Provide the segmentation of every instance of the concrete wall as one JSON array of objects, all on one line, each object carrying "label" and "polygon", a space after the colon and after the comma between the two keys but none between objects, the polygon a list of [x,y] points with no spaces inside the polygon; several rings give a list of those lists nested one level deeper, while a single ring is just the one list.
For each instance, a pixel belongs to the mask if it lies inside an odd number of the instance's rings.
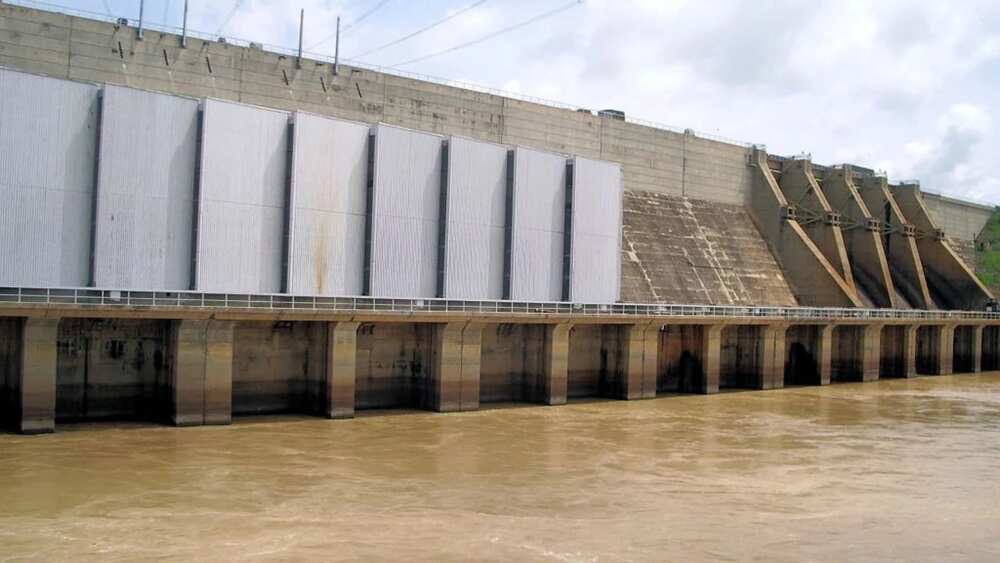
[{"label": "concrete wall", "polygon": [[667,303],[796,305],[797,301],[767,244],[743,207],[651,193],[626,192],[624,202],[622,269],[622,300],[626,302],[663,302]]},{"label": "concrete wall", "polygon": [[740,204],[750,186],[745,147],[583,113],[428,82],[342,66],[340,75],[335,77],[329,64],[306,60],[299,70],[291,58],[239,46],[189,39],[188,48],[181,50],[179,37],[146,30],[144,41],[137,41],[134,29],[96,21],[8,5],[0,5],[0,65],[80,80],[115,83],[200,97],[211,97],[290,110],[297,109],[371,123],[380,122],[444,134],[455,134],[623,163],[626,188]]},{"label": "concrete wall", "polygon": [[365,324],[358,329],[357,346],[356,409],[384,408],[418,408],[422,401],[422,395],[429,372],[432,351],[433,325],[400,323],[396,324]]},{"label": "concrete wall", "polygon": [[321,377],[325,369],[324,358],[326,347],[326,323],[296,323],[246,322],[235,324],[233,339],[232,408],[233,415],[306,411],[306,397],[307,381]]},{"label": "concrete wall", "polygon": [[0,317],[0,427],[7,426],[15,427],[19,420],[18,403],[15,396],[18,386],[17,380],[20,372],[20,354],[22,339],[22,318]]},{"label": "concrete wall", "polygon": [[703,327],[696,325],[666,325],[659,334],[657,377],[657,393],[698,392],[704,376],[702,352],[703,346]]},{"label": "concrete wall", "polygon": [[64,319],[59,323],[56,386],[56,420],[61,421],[112,419],[159,420],[165,417],[166,409],[165,391],[170,368],[169,337],[169,321],[97,319]]},{"label": "concrete wall", "polygon": [[785,341],[786,345],[785,354],[784,385],[815,385],[821,381],[820,365],[821,357],[821,327],[816,325],[795,325],[787,329]]},{"label": "concrete wall", "polygon": [[543,371],[543,349],[545,329],[544,325],[490,324],[484,326],[482,334],[480,385],[480,403],[515,402],[526,402],[532,400],[532,389]]},{"label": "concrete wall", "polygon": [[764,346],[763,337],[763,327],[755,325],[726,326],[722,331],[719,388],[738,388],[753,389],[761,387]]},{"label": "concrete wall", "polygon": [[616,382],[623,358],[622,327],[614,325],[582,325],[572,328],[569,337],[569,348],[567,382],[567,396],[571,398],[592,397],[609,397],[614,396]]},{"label": "concrete wall", "polygon": [[864,331],[862,327],[852,326],[838,326],[834,328],[832,341],[833,349],[833,354],[831,380],[835,382],[846,382],[861,381],[863,377],[863,347]]},{"label": "concrete wall", "polygon": [[923,202],[938,227],[944,230],[947,236],[966,241],[973,241],[980,233],[994,212],[994,206],[978,204],[935,194],[922,192]]}]

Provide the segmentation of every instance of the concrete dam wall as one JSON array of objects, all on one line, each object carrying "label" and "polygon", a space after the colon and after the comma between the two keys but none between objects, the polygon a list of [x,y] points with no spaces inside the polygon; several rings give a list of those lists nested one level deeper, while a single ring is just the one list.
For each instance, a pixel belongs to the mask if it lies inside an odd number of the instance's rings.
[{"label": "concrete dam wall", "polygon": [[1000,313],[983,311],[991,298],[949,241],[971,236],[984,210],[940,199],[928,205],[916,184],[893,185],[871,171],[848,165],[826,167],[767,154],[763,147],[729,143],[608,117],[355,68],[334,75],[329,64],[192,38],[185,49],[177,36],[150,31],[139,41],[134,28],[2,4],[0,13],[0,119],[0,253],[0,420],[19,433],[52,432],[60,422],[119,419],[153,421],[183,426],[231,423],[233,416],[287,412],[346,419],[363,409],[475,410],[488,403],[562,404],[577,398],[649,399],[672,393],[704,393],[981,371],[1000,367]]},{"label": "concrete dam wall", "polygon": [[[395,125],[443,135],[450,135],[622,163],[625,191],[685,198],[694,209],[716,204],[747,207],[756,229],[738,229],[748,244],[706,245],[690,254],[707,256],[704,262],[690,268],[682,262],[678,269],[693,274],[717,264],[744,264],[743,273],[715,273],[702,279],[688,274],[675,292],[668,290],[669,283],[646,281],[647,292],[631,294],[670,303],[704,298],[713,303],[787,303],[787,294],[778,287],[784,283],[800,304],[926,308],[959,306],[980,307],[991,297],[965,273],[949,273],[963,268],[961,258],[955,250],[925,249],[927,265],[895,253],[871,262],[865,251],[830,260],[838,243],[815,239],[829,236],[811,230],[811,217],[798,218],[805,232],[794,241],[766,226],[783,211],[779,201],[769,210],[757,213],[752,205],[757,188],[752,147],[604,116],[364,69],[344,66],[336,76],[327,62],[307,60],[298,65],[293,57],[227,43],[190,38],[185,49],[176,35],[148,30],[140,41],[132,27],[14,6],[0,5],[0,65],[81,81],[124,85],[190,96],[236,101],[287,111],[303,111],[361,122]],[[928,196],[925,211],[934,225],[920,231],[927,237],[941,229],[956,248],[985,224],[985,207],[955,200]],[[894,270],[902,278],[926,268],[932,281],[915,288],[886,281]],[[781,272],[768,273],[751,265],[764,264],[754,249],[769,248]],[[885,223],[870,228],[903,230],[913,219],[906,217],[896,226],[870,214],[853,219],[859,225],[871,218]],[[668,231],[683,230],[687,219],[669,214],[658,219]],[[637,263],[623,254],[622,287],[627,286]],[[800,271],[821,281],[818,289],[788,274]],[[845,209],[815,207],[814,211],[852,216],[848,203]],[[856,246],[854,234],[843,236],[843,253]],[[497,241],[491,245],[491,268],[498,268]],[[948,296],[968,289],[975,297],[965,301]],[[646,276],[665,265],[645,264]],[[858,178],[871,173],[854,166]],[[809,247],[817,246],[826,263]],[[310,237],[292,237],[300,245]],[[323,278],[322,271],[302,275]],[[301,228],[314,233],[307,221]],[[879,273],[880,260],[888,274]],[[733,281],[711,281],[721,276]],[[495,286],[486,294],[498,295]]]}]

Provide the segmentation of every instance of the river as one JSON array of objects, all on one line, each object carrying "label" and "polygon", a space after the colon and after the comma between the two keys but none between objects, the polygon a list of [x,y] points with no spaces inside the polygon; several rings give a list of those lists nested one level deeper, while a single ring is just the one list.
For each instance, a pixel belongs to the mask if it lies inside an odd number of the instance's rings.
[{"label": "river", "polygon": [[229,427],[175,428],[130,424],[86,424],[61,427],[55,435],[34,437],[0,434],[0,559],[135,561],[139,559],[257,560],[344,559],[428,561],[824,561],[1000,561],[1000,373],[699,396],[683,395],[636,402],[594,401],[559,407],[525,406],[446,415],[418,412],[365,414],[345,422],[301,417],[242,418]]}]

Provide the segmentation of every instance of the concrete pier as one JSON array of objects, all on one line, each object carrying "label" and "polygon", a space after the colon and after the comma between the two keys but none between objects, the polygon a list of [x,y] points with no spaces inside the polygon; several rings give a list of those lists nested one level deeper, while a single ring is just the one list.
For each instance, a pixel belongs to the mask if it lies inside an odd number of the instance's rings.
[{"label": "concrete pier", "polygon": [[569,340],[569,335],[572,325],[568,323],[563,323],[552,325],[546,325],[545,332],[543,354],[543,370],[540,381],[536,388],[536,394],[537,401],[547,405],[558,405],[565,404],[567,400],[567,388]]},{"label": "concrete pier", "polygon": [[327,333],[326,368],[324,374],[324,383],[322,387],[323,413],[327,418],[335,419],[342,418],[353,418],[355,410],[355,393],[357,370],[357,334],[359,323],[355,322],[328,323]]},{"label": "concrete pier", "polygon": [[863,349],[862,381],[875,381],[879,379],[880,371],[881,337],[883,326],[879,324],[870,324],[863,327]]},{"label": "concrete pier", "polygon": [[0,404],[4,409],[4,417],[10,428],[23,434],[36,434],[49,433],[55,431],[56,398],[58,318],[29,318],[5,319],[2,328],[3,335],[0,353],[0,380],[4,397],[0,398]]},{"label": "concrete pier", "polygon": [[701,354],[703,369],[702,377],[698,389],[699,393],[708,394],[719,393],[722,367],[722,334],[724,325],[708,325],[703,328]]},{"label": "concrete pier", "polygon": [[435,335],[433,365],[428,386],[428,409],[440,412],[453,412],[479,409],[480,368],[482,339],[482,325],[478,323],[457,322],[438,325]]},{"label": "concrete pier", "polygon": [[786,335],[789,325],[779,324],[773,324],[765,327],[762,334],[763,346],[760,389],[779,389],[784,387],[785,381],[785,364],[787,355],[786,348]]},{"label": "concrete pier", "polygon": [[688,319],[562,318],[555,314],[543,322],[498,323],[465,315],[428,315],[426,321],[410,315],[398,319],[356,318],[320,320],[313,313],[283,320],[263,320],[238,311],[229,318],[158,319],[147,316],[97,319],[89,309],[84,317],[7,317],[0,320],[0,417],[14,430],[27,433],[51,432],[59,421],[131,420],[163,421],[180,426],[229,423],[234,415],[296,413],[335,418],[351,418],[357,409],[419,408],[441,412],[474,411],[483,402],[523,402],[555,406],[582,397],[634,400],[676,393],[716,393],[721,389],[778,389],[790,385],[824,385],[834,381],[864,382],[886,377],[964,373],[1000,368],[1000,330],[993,322],[959,319],[950,322],[846,319],[831,322],[761,318],[755,309],[737,320]]},{"label": "concrete pier", "polygon": [[624,356],[624,367],[618,379],[615,396],[621,399],[630,400],[656,398],[657,386],[658,349],[661,327],[660,323],[655,323],[628,325],[624,328],[624,336],[626,352]]},{"label": "concrete pier", "polygon": [[171,422],[178,426],[190,426],[220,424],[230,424],[232,416],[233,321],[182,320],[176,322],[172,328],[172,342],[173,358],[169,394],[171,402]]}]

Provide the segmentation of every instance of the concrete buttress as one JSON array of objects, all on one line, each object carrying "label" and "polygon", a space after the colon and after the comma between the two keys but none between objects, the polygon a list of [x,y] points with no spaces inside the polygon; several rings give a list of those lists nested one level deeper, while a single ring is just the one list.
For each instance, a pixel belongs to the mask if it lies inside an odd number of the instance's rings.
[{"label": "concrete buttress", "polygon": [[799,213],[800,221],[809,236],[856,296],[855,284],[840,223],[839,214],[830,205],[813,172],[810,160],[794,159],[783,162],[779,187],[789,204],[795,206]]},{"label": "concrete buttress", "polygon": [[756,148],[753,153],[751,165],[755,168],[753,189],[749,207],[752,217],[782,266],[788,280],[801,304],[817,306],[858,307],[862,305],[852,290],[806,233],[794,216],[794,206],[789,205],[768,166],[766,152]]},{"label": "concrete buttress", "polygon": [[951,247],[945,238],[945,234],[932,219],[924,203],[918,186],[914,184],[905,184],[891,187],[891,192],[897,203],[901,213],[905,215],[915,230],[914,242],[920,257],[930,294],[941,308],[971,310],[982,310],[994,297],[990,291]]},{"label": "concrete buttress", "polygon": [[865,293],[874,306],[894,308],[898,307],[896,293],[889,267],[880,239],[881,223],[872,215],[857,189],[854,180],[854,174],[849,164],[829,169],[823,179],[823,190],[832,208],[841,215],[848,254],[857,287]]},{"label": "concrete buttress", "polygon": [[924,268],[917,247],[912,228],[888,188],[886,177],[880,176],[863,177],[858,191],[873,217],[880,220],[883,227],[882,239],[883,249],[893,277],[893,284],[906,298],[914,308],[931,309],[933,305],[924,274]]},{"label": "concrete buttress", "polygon": [[819,349],[817,354],[819,382],[820,385],[827,385],[831,384],[832,372],[833,340],[834,325],[824,325],[819,328],[818,343]]}]

